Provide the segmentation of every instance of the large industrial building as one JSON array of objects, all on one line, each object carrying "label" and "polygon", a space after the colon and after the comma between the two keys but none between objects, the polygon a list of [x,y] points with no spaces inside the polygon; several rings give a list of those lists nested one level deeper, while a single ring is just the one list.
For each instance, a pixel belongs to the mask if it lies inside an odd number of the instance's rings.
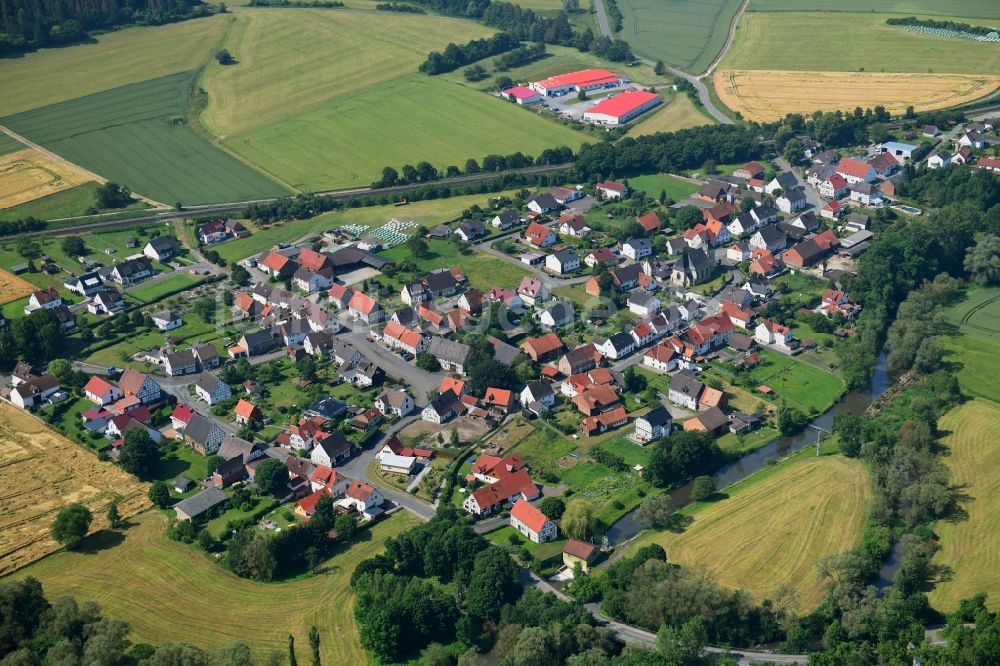
[{"label": "large industrial building", "polygon": [[558,96],[573,92],[589,92],[595,90],[615,87],[626,84],[628,80],[607,70],[601,69],[589,69],[555,76],[529,84],[531,88],[542,96]]},{"label": "large industrial building", "polygon": [[626,91],[604,100],[595,105],[583,114],[584,121],[600,124],[613,125],[619,125],[627,122],[661,103],[660,97],[656,94],[644,91]]}]

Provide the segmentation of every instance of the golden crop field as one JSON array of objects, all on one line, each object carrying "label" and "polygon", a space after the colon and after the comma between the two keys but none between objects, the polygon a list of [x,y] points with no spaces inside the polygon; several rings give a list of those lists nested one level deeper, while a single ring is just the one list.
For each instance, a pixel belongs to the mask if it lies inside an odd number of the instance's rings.
[{"label": "golden crop field", "polygon": [[954,106],[980,98],[1000,87],[1000,75],[942,74],[760,70],[718,70],[712,75],[715,89],[722,103],[750,120],[768,121],[780,118],[789,113],[810,113],[815,110],[852,111],[859,106],[863,108],[880,104],[893,114],[903,113],[910,104],[920,111]]},{"label": "golden crop field", "polygon": [[149,508],[146,485],[112,464],[99,461],[96,456],[50,429],[37,419],[6,403],[0,403],[0,528],[0,574],[9,572],[59,548],[49,535],[49,527],[59,509],[72,502],[81,502],[94,513],[93,530],[106,526],[105,509],[115,497],[121,498],[120,513],[125,519]]},{"label": "golden crop field", "polygon": [[802,612],[811,611],[822,601],[825,590],[816,565],[825,557],[846,551],[859,543],[872,493],[869,475],[859,462],[838,456],[812,457],[803,456],[773,469],[766,469],[742,483],[725,490],[729,498],[701,505],[692,512],[693,522],[683,533],[651,532],[639,538],[633,548],[648,542],[660,543],[667,552],[668,560],[682,565],[703,567],[718,583],[727,587],[747,589],[758,602],[773,594],[778,585],[787,585],[797,591]]},{"label": "golden crop field", "polygon": [[628,132],[628,136],[638,136],[662,132],[670,132],[702,125],[715,123],[714,119],[709,117],[693,104],[686,95],[674,95],[663,107],[648,114],[646,118],[637,123],[632,125]]},{"label": "golden crop field", "polygon": [[320,633],[323,664],[363,664],[372,662],[360,647],[349,580],[358,562],[382,552],[385,540],[415,525],[418,519],[404,510],[373,526],[359,542],[324,563],[324,573],[283,583],[261,583],[239,578],[217,565],[195,546],[167,540],[164,521],[154,512],[145,513],[134,526],[124,531],[122,543],[101,545],[101,535],[94,536],[92,552],[61,552],[16,572],[17,577],[33,576],[41,581],[49,599],[64,595],[98,602],[106,615],[130,623],[132,641],[149,643],[184,642],[211,650],[240,640],[248,644],[261,664],[273,650],[286,654],[288,634],[294,635],[299,659],[307,659],[309,628],[315,625]]},{"label": "golden crop field", "polygon": [[32,293],[36,288],[34,285],[19,277],[3,269],[0,269],[0,305],[19,299]]},{"label": "golden crop field", "polygon": [[954,408],[940,420],[939,427],[949,434],[944,441],[951,453],[943,459],[953,475],[951,481],[967,499],[960,503],[966,515],[955,520],[939,521],[934,528],[939,536],[941,549],[935,558],[935,563],[947,566],[951,571],[946,580],[939,582],[928,595],[932,605],[943,612],[955,611],[960,600],[981,592],[988,594],[987,604],[993,610],[1000,608],[1000,578],[996,575],[1000,564],[1000,533],[997,529],[997,518],[1000,512],[1000,440],[997,436],[997,426],[1000,422],[1000,404],[977,398]]},{"label": "golden crop field", "polygon": [[71,188],[92,180],[86,172],[66,162],[54,159],[33,148],[26,149],[0,156],[0,209],[8,208],[32,201],[57,192]]}]

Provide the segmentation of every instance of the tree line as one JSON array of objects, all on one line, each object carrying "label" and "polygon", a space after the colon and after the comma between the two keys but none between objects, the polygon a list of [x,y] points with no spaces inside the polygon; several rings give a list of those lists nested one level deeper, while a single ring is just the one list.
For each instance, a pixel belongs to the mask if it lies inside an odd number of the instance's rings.
[{"label": "tree line", "polygon": [[943,29],[979,35],[987,35],[998,32],[996,27],[972,25],[967,23],[948,20],[920,19],[914,16],[908,16],[899,18],[891,17],[886,20],[886,25],[916,26],[937,29]]},{"label": "tree line", "polygon": [[46,221],[31,217],[26,218],[6,221],[0,221],[0,237],[16,235],[27,232],[45,229],[48,225]]},{"label": "tree line", "polygon": [[404,185],[433,182],[442,178],[454,178],[466,175],[474,175],[482,173],[492,173],[535,166],[564,164],[573,160],[574,156],[572,149],[565,146],[543,150],[537,158],[523,153],[519,151],[508,155],[491,154],[484,157],[481,163],[473,158],[467,159],[463,169],[453,164],[441,171],[426,161],[419,162],[416,166],[408,164],[402,166],[399,171],[390,166],[384,167],[380,179],[372,183],[371,188],[376,189]]},{"label": "tree line", "polygon": [[113,0],[102,2],[90,0],[4,0],[0,7],[0,55],[10,55],[48,46],[55,46],[77,42],[86,38],[89,31],[134,24],[145,25],[157,25],[212,14],[210,7],[199,0]]},{"label": "tree line", "polygon": [[505,32],[501,32],[489,38],[471,40],[463,45],[458,45],[452,42],[447,45],[443,52],[433,51],[427,55],[427,59],[418,67],[419,71],[431,75],[435,75],[453,71],[463,66],[483,59],[490,56],[504,53],[518,48],[520,44],[514,36]]}]

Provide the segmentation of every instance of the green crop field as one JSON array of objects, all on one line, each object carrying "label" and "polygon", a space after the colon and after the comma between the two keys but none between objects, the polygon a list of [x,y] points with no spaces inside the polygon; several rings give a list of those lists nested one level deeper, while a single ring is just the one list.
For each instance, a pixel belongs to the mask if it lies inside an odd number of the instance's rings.
[{"label": "green crop field", "polygon": [[957,375],[964,394],[999,401],[995,380],[1000,373],[1000,288],[981,288],[969,291],[967,298],[949,309],[946,314],[950,322],[959,327],[957,333],[944,339],[946,348],[951,352],[948,359],[958,365]]},{"label": "green crop field", "polygon": [[495,153],[506,154],[519,150],[530,155],[559,145],[580,146],[586,135],[512,106],[465,85],[453,85],[447,79],[419,74],[416,69],[430,50],[442,50],[449,42],[487,36],[494,32],[472,22],[429,15],[313,10],[245,10],[237,11],[237,20],[223,41],[239,63],[230,67],[208,64],[202,82],[210,102],[201,117],[205,127],[218,136],[225,147],[295,188],[312,190],[365,187],[380,176],[382,168],[427,160],[439,168]]},{"label": "green crop field", "polygon": [[817,11],[834,12],[885,12],[951,16],[969,18],[989,18],[1000,19],[1000,5],[994,0],[953,0],[949,2],[938,0],[842,0],[833,4],[822,0],[751,0],[747,12]]},{"label": "green crop field", "polygon": [[[741,17],[736,38],[719,66],[719,70],[789,70],[855,72],[876,73],[882,72],[995,74],[1000,70],[1000,51],[995,44],[981,43],[963,39],[935,37],[909,32],[898,26],[885,25],[886,14],[852,13],[791,12],[787,13],[752,13]],[[809,34],[809,48],[790,48],[789,35]],[[816,25],[823,25],[823,30],[815,30]],[[885,53],[893,53],[891,58],[885,57]]]},{"label": "green crop field", "polygon": [[10,220],[34,217],[41,219],[55,219],[83,214],[89,208],[95,205],[94,193],[100,186],[94,182],[91,182],[48,195],[39,199],[12,207],[0,210],[0,220]]},{"label": "green crop field", "polygon": [[951,483],[960,488],[962,517],[940,521],[934,526],[942,547],[934,561],[949,568],[950,575],[942,579],[929,594],[930,601],[939,610],[949,612],[956,609],[960,600],[981,592],[987,594],[990,608],[996,610],[1000,605],[1000,579],[995,575],[1000,562],[1000,532],[997,525],[997,517],[1000,513],[1000,471],[998,451],[997,425],[1000,421],[1000,404],[982,399],[975,399],[954,408],[939,421],[939,428],[948,435],[944,441],[950,452],[943,460],[952,473]]},{"label": "green crop field", "polygon": [[183,116],[193,73],[187,72],[137,83],[0,119],[1,123],[66,158],[117,182],[125,183],[137,192],[163,202],[192,204],[236,201],[284,194],[285,190],[269,179],[208,143],[183,124],[171,123],[171,117]]},{"label": "green crop field", "polygon": [[196,68],[211,56],[214,47],[233,17],[227,14],[153,27],[132,27],[97,36],[95,42],[60,48],[43,49],[17,58],[6,58],[0,70],[0,116],[5,116],[125,85]]},{"label": "green crop field", "polygon": [[628,547],[634,549],[651,542],[663,545],[670,561],[686,566],[701,566],[723,586],[746,589],[758,602],[773,594],[778,585],[788,585],[798,593],[802,611],[812,611],[824,597],[824,586],[816,566],[824,557],[846,551],[859,542],[872,492],[871,483],[861,462],[837,456],[816,457],[800,455],[773,467],[764,468],[744,481],[724,489],[727,499],[689,505],[682,512],[693,517],[691,525],[682,533],[646,531]]},{"label": "green crop field", "polygon": [[0,155],[4,155],[22,150],[26,148],[25,145],[3,133],[0,133]]},{"label": "green crop field", "polygon": [[417,521],[405,510],[374,526],[357,544],[331,558],[324,566],[326,573],[282,583],[259,583],[236,577],[220,567],[195,547],[166,539],[163,520],[153,513],[146,513],[136,525],[123,532],[124,540],[116,544],[105,531],[92,537],[76,552],[60,552],[15,572],[14,577],[34,576],[41,581],[50,600],[68,594],[79,601],[96,600],[107,615],[130,623],[133,642],[183,642],[206,648],[222,647],[238,640],[248,644],[262,663],[271,651],[286,652],[288,634],[294,635],[300,656],[308,652],[308,627],[315,625],[321,634],[321,657],[326,664],[363,664],[371,662],[360,646],[352,609],[352,594],[348,579],[358,563],[381,552],[386,539],[412,527]]},{"label": "green crop field", "polygon": [[731,23],[740,5],[740,0],[618,0],[618,5],[624,17],[623,26],[620,36],[628,42],[636,53],[694,73],[703,73],[718,55],[726,43]]},{"label": "green crop field", "polygon": [[838,376],[779,353],[765,349],[760,352],[761,363],[750,372],[754,381],[766,385],[773,389],[778,402],[784,401],[790,406],[796,407],[807,413],[811,411],[822,413],[831,407],[844,391],[844,383]]},{"label": "green crop field", "polygon": [[520,151],[534,156],[546,148],[567,145],[576,149],[585,139],[586,135],[490,96],[442,80],[415,73],[328,102],[243,134],[222,140],[224,145],[296,188],[309,189],[365,187],[381,175],[382,168],[427,161],[441,169],[449,165],[463,165],[466,159]]}]

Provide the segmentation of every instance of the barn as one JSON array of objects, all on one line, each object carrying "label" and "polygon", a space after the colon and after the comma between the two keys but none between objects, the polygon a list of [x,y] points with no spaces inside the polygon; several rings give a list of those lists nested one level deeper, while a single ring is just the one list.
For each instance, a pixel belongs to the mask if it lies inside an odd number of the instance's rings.
[{"label": "barn", "polygon": [[584,113],[583,117],[585,121],[601,124],[612,125],[620,125],[638,116],[661,103],[661,99],[656,94],[644,91],[626,91],[600,102]]},{"label": "barn", "polygon": [[629,81],[605,69],[587,69],[551,77],[544,80],[531,83],[530,87],[539,94],[543,96],[559,96],[571,92],[590,91],[619,86]]}]

